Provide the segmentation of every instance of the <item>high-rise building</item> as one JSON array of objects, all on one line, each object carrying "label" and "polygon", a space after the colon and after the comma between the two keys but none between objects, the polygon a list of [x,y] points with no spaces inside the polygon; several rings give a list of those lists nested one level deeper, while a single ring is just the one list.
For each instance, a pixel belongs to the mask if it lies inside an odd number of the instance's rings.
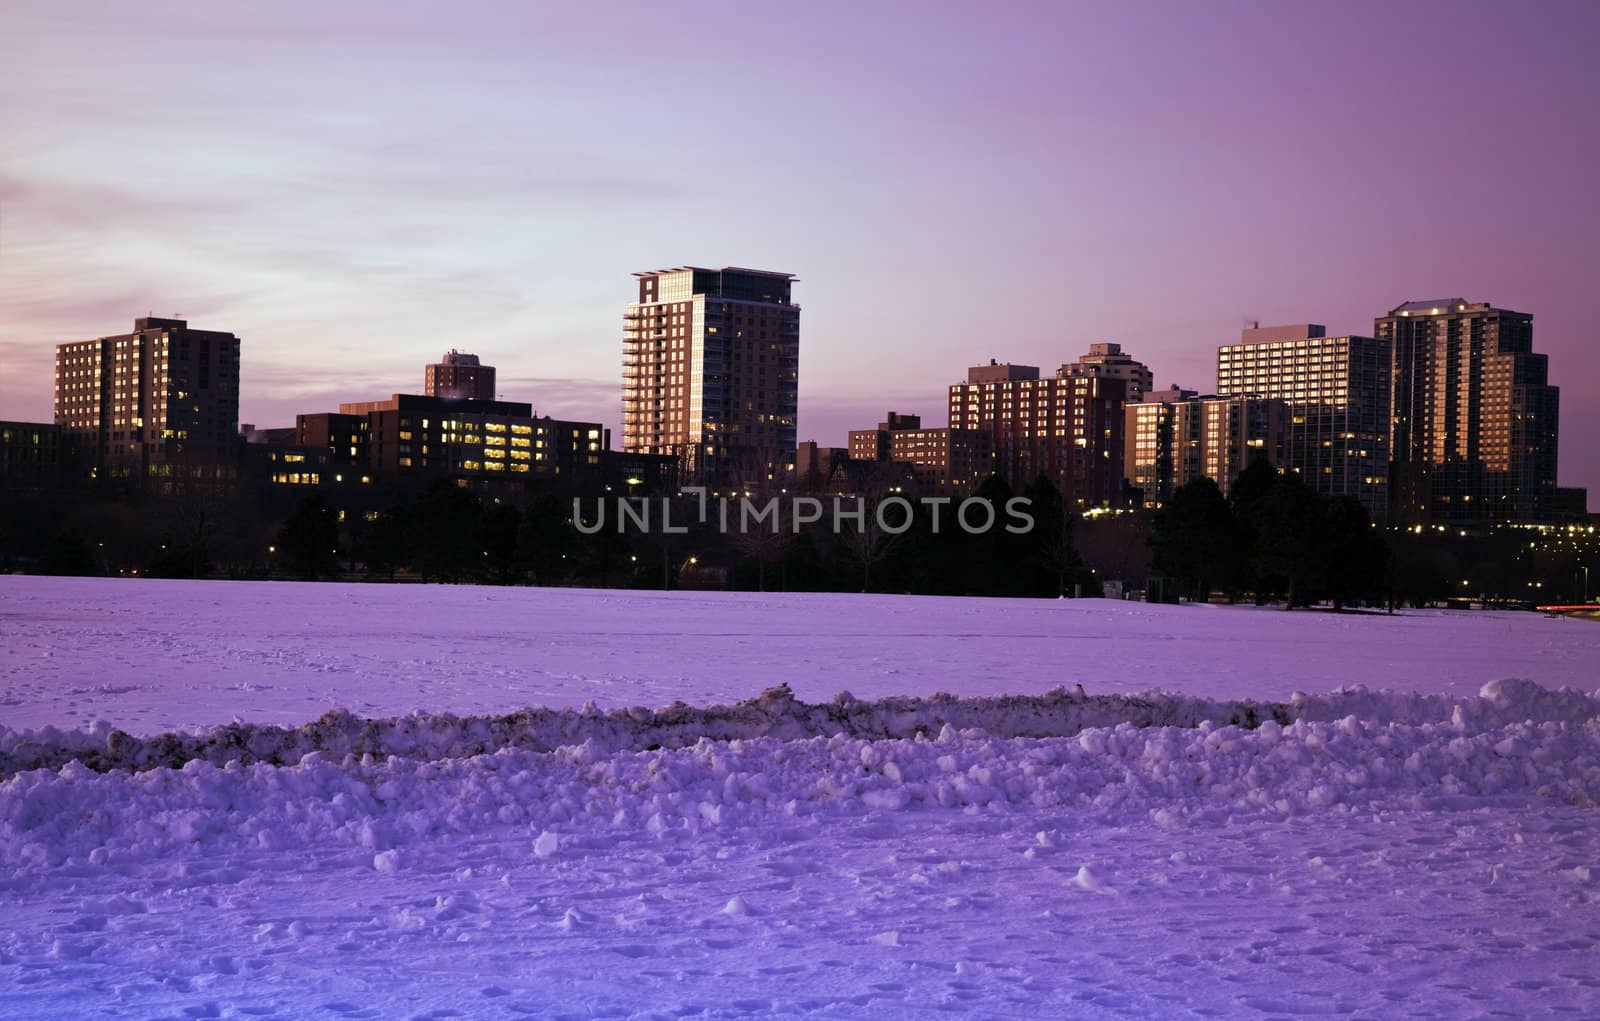
[{"label": "high-rise building", "polygon": [[1080,509],[1117,505],[1122,499],[1125,380],[1108,376],[1062,374],[1041,380],[1038,367],[992,362],[969,369],[967,381],[949,386],[949,420],[951,428],[983,429],[993,436],[994,470],[1019,490],[1043,474],[1059,488],[1068,507]]},{"label": "high-rise building", "polygon": [[1309,323],[1272,327],[1255,327],[1242,331],[1240,343],[1218,348],[1218,394],[1225,397],[1278,398],[1288,410],[1286,465],[1320,494],[1355,496],[1376,519],[1388,513],[1390,375],[1390,341],[1357,336],[1327,337],[1324,326]]},{"label": "high-rise building", "polygon": [[1081,357],[1075,362],[1063,364],[1057,372],[1058,377],[1086,376],[1124,380],[1126,386],[1126,401],[1130,403],[1139,401],[1143,394],[1153,389],[1153,374],[1148,367],[1123,352],[1120,343],[1096,343],[1090,345],[1089,353]]},{"label": "high-rise building", "polygon": [[425,371],[425,395],[455,399],[496,400],[496,371],[493,366],[483,365],[476,354],[465,353],[453,349],[444,354],[438,363],[427,365]]},{"label": "high-rise building", "polygon": [[779,480],[793,473],[795,464],[800,308],[791,303],[792,274],[733,268],[682,267],[636,274],[639,292],[625,314],[623,369],[623,450],[679,456],[685,479],[750,483]]},{"label": "high-rise building", "polygon": [[176,466],[213,467],[237,464],[240,339],[232,333],[191,329],[183,319],[149,317],[136,319],[132,333],[56,345],[55,421],[91,466],[124,475],[172,475]]},{"label": "high-rise building", "polygon": [[1452,298],[1403,303],[1375,321],[1375,335],[1393,346],[1393,514],[1399,522],[1542,521],[1553,520],[1560,391],[1548,383],[1547,356],[1532,352],[1532,315]]},{"label": "high-rise building", "polygon": [[1238,474],[1258,457],[1280,466],[1286,462],[1288,412],[1283,401],[1271,398],[1202,396],[1176,388],[1146,394],[1143,403],[1125,405],[1125,468],[1130,485],[1140,490],[1142,505],[1154,509],[1165,505],[1177,488],[1201,476],[1212,478],[1226,496]]}]

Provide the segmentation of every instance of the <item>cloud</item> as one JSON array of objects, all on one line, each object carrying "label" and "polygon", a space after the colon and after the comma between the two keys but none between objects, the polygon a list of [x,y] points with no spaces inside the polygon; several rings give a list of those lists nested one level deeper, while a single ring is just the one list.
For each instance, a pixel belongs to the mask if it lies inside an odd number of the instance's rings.
[{"label": "cloud", "polygon": [[25,212],[38,217],[51,227],[80,228],[103,233],[109,225],[171,228],[194,217],[211,217],[236,213],[240,207],[237,198],[188,192],[152,193],[114,184],[58,178],[51,179],[35,176],[31,181],[15,174],[0,175],[0,201],[8,202],[8,213]]}]

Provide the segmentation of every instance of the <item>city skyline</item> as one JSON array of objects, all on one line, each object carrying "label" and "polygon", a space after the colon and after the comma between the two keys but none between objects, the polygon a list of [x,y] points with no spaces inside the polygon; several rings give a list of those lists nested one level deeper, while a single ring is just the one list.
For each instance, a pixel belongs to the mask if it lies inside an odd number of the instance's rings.
[{"label": "city skyline", "polygon": [[[619,435],[617,281],[640,266],[692,263],[784,267],[806,282],[798,437],[836,444],[892,406],[939,426],[944,393],[966,366],[989,357],[1050,367],[1110,340],[1153,368],[1157,384],[1212,390],[1215,352],[1248,321],[1326,323],[1330,336],[1371,334],[1373,319],[1405,301],[1455,294],[1529,312],[1563,398],[1560,484],[1600,489],[1600,375],[1585,342],[1586,245],[1598,215],[1582,178],[1598,147],[1584,117],[1597,88],[1583,55],[1598,19],[1586,5],[1546,5],[1539,19],[1460,4],[1242,16],[1238,5],[1210,14],[1016,6],[992,18],[950,11],[903,20],[887,9],[714,13],[720,61],[637,54],[617,38],[641,30],[666,54],[704,27],[649,15],[649,8],[527,14],[494,4],[469,6],[447,27],[403,8],[374,26],[370,10],[213,13],[172,4],[136,14],[109,8],[92,34],[34,4],[18,7],[4,51],[0,129],[32,143],[0,162],[0,350],[0,418],[48,420],[51,396],[29,382],[48,372],[52,348],[153,312],[226,328],[243,337],[241,419],[271,425],[344,394],[414,389],[417,366],[456,346],[499,367],[501,392],[559,417],[600,419]],[[762,128],[753,134],[679,131],[696,109]],[[334,381],[307,380],[297,366],[315,350]],[[1407,62],[1372,64],[1387,39],[1406,47]],[[1444,23],[1451,46],[1422,46]]]}]

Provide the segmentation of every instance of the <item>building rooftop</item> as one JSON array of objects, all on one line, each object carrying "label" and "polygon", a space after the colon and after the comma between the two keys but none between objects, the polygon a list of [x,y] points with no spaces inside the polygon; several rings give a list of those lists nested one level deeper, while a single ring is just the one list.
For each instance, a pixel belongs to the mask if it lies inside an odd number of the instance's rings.
[{"label": "building rooftop", "polygon": [[633,273],[634,277],[646,277],[678,272],[733,273],[777,278],[797,282],[797,277],[792,273],[759,270],[733,266],[713,267],[686,266],[681,266]]},{"label": "building rooftop", "polygon": [[1418,312],[1426,314],[1436,314],[1453,309],[1464,310],[1467,304],[1463,298],[1449,298],[1418,301],[1408,301],[1391,310],[1390,315],[1394,315],[1402,312]]}]

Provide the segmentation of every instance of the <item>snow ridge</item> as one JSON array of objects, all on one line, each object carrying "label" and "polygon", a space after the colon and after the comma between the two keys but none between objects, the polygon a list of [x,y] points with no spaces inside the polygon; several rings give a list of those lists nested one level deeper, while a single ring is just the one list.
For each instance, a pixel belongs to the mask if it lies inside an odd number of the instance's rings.
[{"label": "snow ridge", "polygon": [[[1071,737],[1005,737],[946,724],[934,735],[917,730],[918,714],[900,718],[834,703],[839,718],[858,711],[884,729],[911,730],[915,736],[802,736],[767,735],[714,740],[648,750],[608,749],[593,737],[549,751],[503,745],[492,753],[423,758],[309,751],[293,765],[190,760],[180,769],[96,772],[76,760],[56,770],[34,769],[0,781],[0,874],[7,868],[82,868],[247,847],[342,847],[368,854],[378,871],[404,870],[408,845],[497,832],[523,833],[536,859],[586,854],[622,839],[655,839],[744,826],[811,825],[824,820],[912,811],[1071,811],[1075,818],[1144,819],[1168,830],[1206,823],[1384,806],[1410,808],[1462,807],[1529,795],[1591,810],[1600,800],[1600,718],[1594,698],[1501,683],[1474,700],[1457,700],[1446,718],[1419,722],[1364,720],[1356,716],[1246,726],[1203,719],[1193,726],[1084,725]],[[1001,698],[985,718],[1022,728],[1047,726]],[[786,710],[767,719],[746,702],[744,712],[774,732],[820,707]],[[1341,699],[1371,699],[1368,693],[1348,692],[1300,702],[1325,709]],[[676,732],[624,727],[625,715],[607,718],[633,739]],[[1404,702],[1391,709],[1439,716],[1443,704]],[[1560,719],[1508,718],[1531,709],[1577,711]],[[1164,718],[1199,710],[1175,701],[1158,709]],[[1084,702],[1076,693],[1052,696],[1052,706]],[[787,699],[768,692],[767,707]],[[1159,711],[1137,699],[1140,713]]]},{"label": "snow ridge", "polygon": [[630,707],[602,713],[591,704],[580,710],[528,709],[502,716],[423,714],[383,719],[365,719],[340,708],[296,729],[238,722],[189,733],[176,732],[141,738],[99,722],[86,731],[14,730],[0,726],[0,777],[35,769],[58,769],[74,761],[95,772],[182,767],[191,762],[287,765],[315,752],[331,758],[371,756],[431,760],[464,758],[509,749],[545,751],[586,744],[609,753],[686,747],[703,740],[728,741],[768,737],[789,741],[838,736],[867,740],[906,739],[936,734],[946,727],[1004,738],[1070,737],[1090,727],[1197,727],[1206,723],[1254,729],[1265,722],[1328,721],[1351,716],[1374,723],[1458,721],[1480,727],[1521,721],[1587,719],[1600,711],[1600,693],[1545,689],[1530,681],[1504,680],[1486,684],[1477,698],[1374,692],[1360,685],[1317,696],[1296,693],[1288,702],[1227,701],[1156,691],[1135,695],[1087,695],[1081,686],[1055,688],[1043,695],[958,698],[947,694],[862,701],[843,691],[829,703],[806,703],[795,699],[787,684],[771,688],[756,698],[728,706],[692,707],[679,702],[661,709]]},{"label": "snow ridge", "polygon": [[1088,696],[1081,687],[1054,689],[1044,695],[960,698],[941,693],[928,698],[891,697],[869,703],[842,692],[827,704],[799,702],[785,683],[735,705],[692,707],[680,702],[663,708],[631,707],[602,712],[591,704],[579,710],[533,708],[502,716],[457,716],[446,713],[371,720],[338,708],[298,728],[233,723],[189,733],[168,733],[142,739],[100,723],[86,731],[13,731],[0,726],[0,777],[31,769],[55,769],[75,760],[97,772],[119,769],[179,768],[190,762],[291,765],[313,751],[332,757],[371,755],[431,760],[461,758],[509,748],[543,751],[589,743],[609,751],[683,747],[705,739],[723,741],[769,737],[792,740],[839,735],[864,739],[897,739],[937,733],[946,725],[962,730],[979,729],[999,737],[1067,737],[1089,726],[1196,726],[1204,720],[1254,727],[1265,719],[1292,720],[1286,705],[1220,701],[1158,692],[1135,696]]}]

